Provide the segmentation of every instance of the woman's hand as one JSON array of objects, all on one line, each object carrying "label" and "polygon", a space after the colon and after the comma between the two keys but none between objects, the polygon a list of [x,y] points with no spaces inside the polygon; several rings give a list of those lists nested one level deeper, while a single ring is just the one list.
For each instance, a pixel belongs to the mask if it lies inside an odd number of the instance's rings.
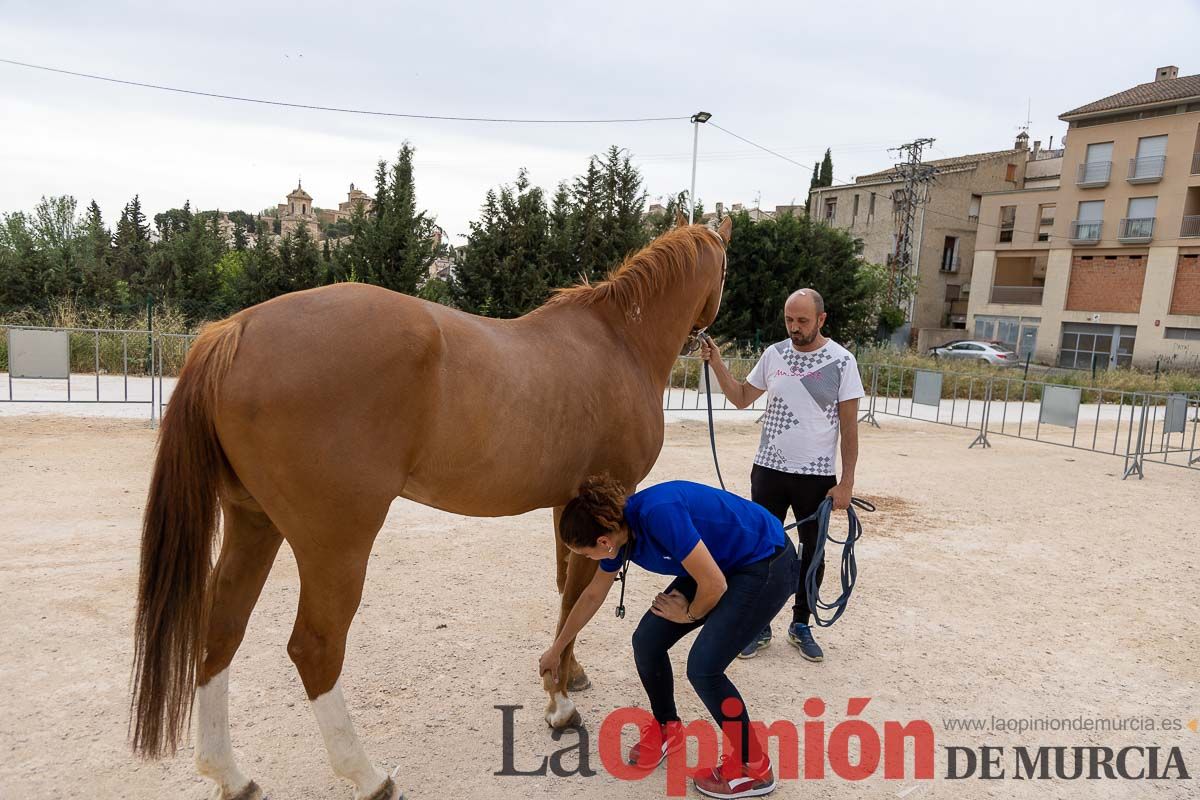
[{"label": "woman's hand", "polygon": [[539,661],[539,678],[549,672],[552,679],[557,682],[560,663],[561,661],[561,653],[552,645],[541,657]]},{"label": "woman's hand", "polygon": [[651,613],[675,623],[686,624],[690,623],[686,613],[689,606],[688,600],[676,589],[667,594],[659,593],[655,598],[651,607]]}]

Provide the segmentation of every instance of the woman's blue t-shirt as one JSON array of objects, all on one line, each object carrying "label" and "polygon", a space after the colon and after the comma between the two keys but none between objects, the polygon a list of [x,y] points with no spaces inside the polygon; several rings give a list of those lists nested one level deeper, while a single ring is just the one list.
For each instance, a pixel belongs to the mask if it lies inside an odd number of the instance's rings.
[{"label": "woman's blue t-shirt", "polygon": [[[672,481],[653,486],[629,496],[624,509],[625,518],[634,533],[628,559],[649,572],[680,576],[687,574],[682,562],[702,540],[720,569],[725,573],[769,556],[786,541],[782,524],[763,507],[729,492],[687,481]],[[599,566],[608,573],[621,569],[621,558],[602,559]]]}]

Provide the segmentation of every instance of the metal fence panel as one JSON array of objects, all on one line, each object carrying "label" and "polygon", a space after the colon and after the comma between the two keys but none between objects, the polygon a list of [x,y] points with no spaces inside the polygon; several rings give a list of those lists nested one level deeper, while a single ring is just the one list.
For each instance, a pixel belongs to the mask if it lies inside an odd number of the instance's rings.
[{"label": "metal fence panel", "polygon": [[1041,405],[1039,421],[1044,424],[1056,425],[1073,428],[1077,427],[1079,419],[1079,411],[1081,400],[1081,391],[1077,388],[1050,385],[1044,388]]},{"label": "metal fence panel", "polygon": [[70,372],[70,336],[68,331],[9,328],[8,334],[9,374],[13,379],[68,379]]},{"label": "metal fence panel", "polygon": [[913,403],[938,407],[941,403],[942,391],[942,373],[928,370],[917,370],[914,378],[913,395]]}]

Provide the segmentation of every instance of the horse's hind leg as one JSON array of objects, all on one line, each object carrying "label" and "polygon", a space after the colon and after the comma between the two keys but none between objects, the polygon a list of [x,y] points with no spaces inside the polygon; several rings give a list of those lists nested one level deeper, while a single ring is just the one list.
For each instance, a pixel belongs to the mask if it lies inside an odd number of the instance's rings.
[{"label": "horse's hind leg", "polygon": [[280,533],[262,511],[223,501],[224,534],[221,552],[210,580],[210,608],[203,660],[200,666],[196,699],[196,733],[195,758],[198,771],[216,783],[214,800],[257,800],[263,796],[257,785],[240,770],[233,753],[228,720],[228,667],[243,638],[247,623],[282,541]]},{"label": "horse's hind leg", "polygon": [[365,537],[343,536],[337,549],[325,547],[311,552],[295,547],[301,582],[299,609],[287,650],[300,675],[318,723],[333,770],[339,776],[354,783],[354,800],[393,800],[401,796],[393,781],[369,759],[357,737],[343,697],[339,678],[344,659],[347,633],[360,601],[371,543],[374,533]]}]

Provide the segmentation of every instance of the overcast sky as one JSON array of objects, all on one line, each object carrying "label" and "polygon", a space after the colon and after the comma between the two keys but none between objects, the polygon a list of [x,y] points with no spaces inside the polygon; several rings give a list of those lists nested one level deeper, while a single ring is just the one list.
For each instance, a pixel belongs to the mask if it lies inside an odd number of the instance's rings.
[{"label": "overcast sky", "polygon": [[[717,123],[799,161],[802,167],[760,152],[712,127],[701,129],[697,194],[710,210],[715,201],[769,207],[804,200],[813,163],[831,146],[839,182],[891,165],[888,147],[923,135],[936,138],[932,158],[1010,147],[1032,101],[1031,139],[1061,140],[1060,112],[1152,79],[1155,67],[1175,63],[1182,75],[1200,73],[1200,4],[1197,0],[973,3],[964,2],[734,3],[562,3],[332,3],[0,2],[0,58],[163,85],[290,102],[420,114],[536,118],[684,117],[706,109]],[[319,207],[337,207],[352,182],[372,193],[374,165],[408,140],[416,147],[418,200],[452,236],[464,235],[488,189],[512,181],[521,166],[546,189],[583,171],[588,157],[614,143],[633,152],[652,199],[688,187],[693,129],[686,121],[611,124],[531,125],[407,120],[263,106],[122,86],[0,64],[0,211],[29,210],[42,195],[73,194],[82,206],[95,197],[111,226],[126,200],[139,192],[148,215],[191,201],[194,208],[257,211],[283,201],[299,177]]]}]

